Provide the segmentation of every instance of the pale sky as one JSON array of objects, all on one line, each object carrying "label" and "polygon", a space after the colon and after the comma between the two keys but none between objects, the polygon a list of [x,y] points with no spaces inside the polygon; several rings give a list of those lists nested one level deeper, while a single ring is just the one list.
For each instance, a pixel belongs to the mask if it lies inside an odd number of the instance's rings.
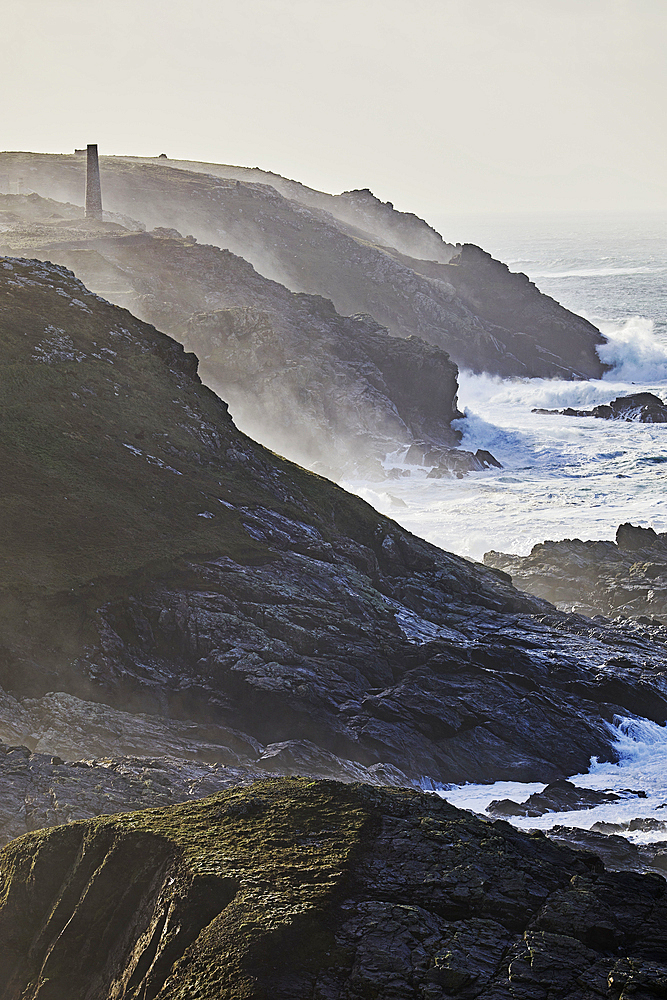
[{"label": "pale sky", "polygon": [[148,154],[263,167],[331,192],[366,186],[399,208],[437,219],[442,213],[667,209],[667,0],[113,0],[0,0],[1,148],[62,152],[96,141],[102,153]]}]

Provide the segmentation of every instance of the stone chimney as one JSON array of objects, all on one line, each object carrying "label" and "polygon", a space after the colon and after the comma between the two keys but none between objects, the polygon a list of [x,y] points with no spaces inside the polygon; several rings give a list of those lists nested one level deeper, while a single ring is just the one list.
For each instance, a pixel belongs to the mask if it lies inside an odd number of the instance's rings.
[{"label": "stone chimney", "polygon": [[102,212],[102,208],[101,191],[97,144],[87,144],[87,166],[85,200],[85,217],[102,221],[103,217]]}]

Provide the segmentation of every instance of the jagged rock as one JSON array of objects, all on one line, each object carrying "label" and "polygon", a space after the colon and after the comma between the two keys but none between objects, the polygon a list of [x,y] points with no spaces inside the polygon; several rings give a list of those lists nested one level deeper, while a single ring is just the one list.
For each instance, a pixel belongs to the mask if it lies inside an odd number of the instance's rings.
[{"label": "jagged rock", "polygon": [[[425,224],[380,203],[365,191],[330,197],[276,177],[225,166],[102,156],[101,163],[106,204],[118,212],[134,215],[139,202],[146,227],[188,229],[201,242],[222,246],[251,261],[263,275],[278,280],[293,291],[325,296],[342,315],[365,313],[399,338],[415,335],[445,350],[457,365],[498,374],[572,378],[600,377],[605,370],[595,351],[605,340],[596,328],[543,295],[524,275],[516,275],[478,248],[466,245],[456,254]],[[76,201],[83,187],[81,164],[75,156],[2,152],[0,166],[9,175],[25,171],[43,194],[59,194]]]},{"label": "jagged rock", "polygon": [[605,419],[612,419],[650,423],[660,423],[667,422],[667,407],[659,397],[649,392],[641,392],[626,396],[618,397],[607,404],[601,404],[594,407],[590,410],[585,410],[568,407],[561,410],[555,410],[540,408],[534,408],[531,412],[543,414],[554,414],[577,417],[593,417]]},{"label": "jagged rock", "polygon": [[[78,758],[68,749],[72,744],[63,733],[60,738],[50,729],[42,734],[42,745],[62,746],[67,760],[55,754],[31,750],[25,745],[0,744],[0,846],[30,831],[110,813],[169,805],[183,801],[198,799],[227,788],[246,785],[262,777],[299,774],[404,788],[413,784],[403,772],[387,763],[367,767],[339,758],[304,740],[252,748],[246,753],[227,754],[212,732],[209,744],[202,741],[201,728],[173,720],[124,713],[61,695],[71,708],[73,725],[83,730],[88,725],[90,750]],[[126,744],[117,729],[133,727],[136,731],[145,726],[145,736],[136,753],[124,752]],[[109,725],[104,736],[93,728],[103,717]],[[187,728],[197,731],[190,742],[177,738]]]},{"label": "jagged rock", "polygon": [[661,872],[659,866],[647,863],[640,852],[639,848],[625,837],[610,833],[606,834],[598,831],[562,826],[557,826],[548,831],[549,839],[569,845],[574,849],[589,851],[600,857],[607,869],[622,871],[632,870],[637,871],[655,870]]},{"label": "jagged rock", "polygon": [[475,456],[482,465],[487,468],[503,468],[502,464],[487,450],[483,449],[479,449],[475,452]]},{"label": "jagged rock", "polygon": [[659,630],[667,619],[667,533],[657,533],[651,528],[622,524],[616,531],[616,542],[567,539],[559,542],[549,541],[535,545],[528,556],[522,557],[492,551],[485,554],[484,564],[509,573],[514,582],[528,592],[549,600],[561,608],[574,609],[584,614],[615,617],[619,615],[636,617],[646,627]]},{"label": "jagged rock", "polygon": [[548,812],[562,812],[570,810],[591,808],[605,802],[618,800],[620,796],[616,794],[578,787],[566,780],[561,780],[549,784],[542,792],[534,793],[523,803],[517,803],[507,799],[492,801],[487,810],[490,815],[500,817],[510,816],[533,817],[541,816]]},{"label": "jagged rock", "polygon": [[[330,302],[318,296],[297,295],[258,274],[250,264],[235,255],[212,246],[198,246],[173,229],[158,227],[149,232],[126,233],[117,226],[81,230],[82,220],[49,222],[57,203],[31,196],[26,222],[19,218],[25,199],[16,208],[14,227],[4,229],[3,239],[15,249],[69,266],[93,289],[174,337],[199,357],[201,378],[230,404],[234,417],[246,430],[274,450],[334,478],[355,475],[375,479],[386,478],[381,461],[390,453],[424,438],[427,448],[454,453],[458,470],[479,470],[478,460],[469,452],[453,451],[462,435],[451,427],[451,420],[462,417],[457,408],[457,369],[446,353],[413,336],[405,340],[392,337],[370,316],[340,316]],[[40,201],[47,219],[35,222]],[[8,205],[19,196],[3,196]],[[66,216],[74,206],[61,206]]]},{"label": "jagged rock", "polygon": [[[449,263],[449,280],[460,298],[483,322],[493,325],[508,352],[518,359],[531,374],[548,371],[557,376],[560,365],[564,378],[568,367],[577,377],[599,378],[604,369],[595,350],[602,342],[595,327],[582,317],[571,314],[550,297],[541,293],[525,274],[510,272],[507,266],[476,246],[465,243]],[[461,364],[456,353],[452,351],[452,356]]]},{"label": "jagged rock", "polygon": [[667,878],[667,840],[636,844],[627,839],[625,833],[641,830],[664,830],[667,834],[667,825],[649,819],[638,819],[623,823],[595,823],[590,830],[558,826],[547,832],[550,838],[570,845],[577,848],[591,851],[600,857],[607,868],[622,871],[632,870],[639,872],[654,871]]},{"label": "jagged rock", "polygon": [[[70,272],[53,264],[6,260],[0,264],[3,409],[0,437],[3,459],[3,576],[0,594],[0,685],[8,692],[6,741],[62,757],[144,755],[143,725],[156,752],[230,766],[253,765],[270,744],[288,744],[274,754],[300,770],[316,766],[349,779],[361,767],[420,781],[554,780],[586,769],[592,754],[604,760],[614,753],[607,721],[615,708],[657,719],[667,712],[661,669],[667,634],[658,629],[611,625],[560,615],[550,605],[513,590],[506,575],[439,551],[336,486],[268,452],[236,430],[223,404],[196,376],[196,360],[171,339],[87,291]],[[80,699],[70,731],[66,732],[67,702],[59,692]],[[107,728],[102,704],[120,713]]]},{"label": "jagged rock", "polygon": [[616,545],[621,552],[631,555],[645,551],[648,556],[657,550],[662,551],[667,558],[667,535],[658,535],[652,527],[635,526],[629,523],[620,524],[616,532]]},{"label": "jagged rock", "polygon": [[596,856],[461,813],[435,796],[366,786],[288,779],[227,791],[200,802],[71,825],[17,839],[0,853],[4,892],[0,912],[0,990],[7,999],[94,995],[99,1000],[122,996],[249,996],[276,999],[455,997],[570,999],[575,996],[661,995],[667,979],[667,906],[664,880],[656,875],[606,872]]}]

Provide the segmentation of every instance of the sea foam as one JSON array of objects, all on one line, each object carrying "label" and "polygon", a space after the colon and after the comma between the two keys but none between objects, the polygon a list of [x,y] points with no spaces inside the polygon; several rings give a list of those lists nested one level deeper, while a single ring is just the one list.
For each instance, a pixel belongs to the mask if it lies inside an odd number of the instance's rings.
[{"label": "sea foam", "polygon": [[[638,844],[667,841],[667,728],[644,718],[617,715],[610,726],[617,761],[600,763],[593,757],[589,772],[571,776],[569,780],[578,787],[616,793],[620,798],[591,808],[558,812],[550,812],[538,817],[506,817],[516,828],[549,830],[556,826],[566,826],[589,830],[601,824],[603,829],[614,827],[613,831]],[[483,814],[494,799],[509,799],[518,803],[525,802],[532,793],[543,791],[545,784],[503,781],[487,785],[437,786],[425,781],[424,786],[459,807]],[[645,793],[645,797],[638,796],[637,792]]]},{"label": "sea foam", "polygon": [[653,321],[641,316],[634,316],[621,324],[599,322],[600,330],[607,339],[607,343],[598,348],[600,359],[605,363],[613,366],[612,370],[604,377],[606,381],[655,384],[667,381],[667,348],[655,337],[655,325]]}]

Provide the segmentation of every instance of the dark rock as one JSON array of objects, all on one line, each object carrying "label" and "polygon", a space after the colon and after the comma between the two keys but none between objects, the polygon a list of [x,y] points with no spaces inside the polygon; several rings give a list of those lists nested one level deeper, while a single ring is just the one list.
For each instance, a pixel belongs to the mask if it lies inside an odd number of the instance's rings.
[{"label": "dark rock", "polygon": [[509,800],[493,800],[487,810],[492,816],[540,816],[548,812],[559,812],[591,808],[604,802],[617,800],[621,797],[614,793],[607,793],[578,787],[566,780],[559,780],[549,784],[541,793],[534,793],[523,803],[514,803]]},{"label": "dark rock", "polygon": [[623,871],[632,870],[638,871],[659,870],[653,866],[645,864],[636,845],[630,842],[627,838],[616,833],[604,833],[594,829],[588,830],[562,826],[557,826],[548,831],[549,838],[568,845],[575,849],[589,851],[600,857],[607,869]]},{"label": "dark rock", "polygon": [[475,456],[482,464],[485,467],[503,468],[502,464],[488,451],[483,449],[478,449],[475,454]]},{"label": "dark rock", "polygon": [[265,450],[236,430],[222,401],[201,384],[180,344],[88,292],[66,269],[47,263],[6,260],[0,264],[5,405],[3,413],[3,589],[1,593],[0,738],[67,761],[162,755],[250,772],[271,745],[261,769],[303,770],[352,778],[372,773],[402,781],[554,780],[587,769],[591,755],[607,760],[613,752],[608,722],[614,706],[655,719],[667,710],[662,688],[663,633],[647,625],[635,630],[560,614],[552,606],[514,590],[506,575],[435,549],[346,492]]},{"label": "dark rock", "polygon": [[241,995],[286,1000],[317,997],[390,998],[441,996],[567,1000],[604,995],[661,996],[667,981],[667,907],[664,879],[656,875],[606,871],[595,856],[543,837],[521,834],[504,823],[490,824],[458,811],[433,795],[283,778],[225,792],[199,802],[72,825],[19,838],[0,853],[4,895],[0,912],[0,993],[25,996],[35,982],[48,983],[50,995],[112,997],[120,995],[196,995],[204,1000]]},{"label": "dark rock", "polygon": [[548,541],[535,545],[529,556],[523,557],[488,551],[484,557],[485,565],[508,572],[516,585],[565,609],[575,609],[586,615],[631,616],[652,635],[662,634],[664,626],[662,618],[667,615],[667,533],[657,533],[651,529],[624,523],[616,531],[616,541],[582,541],[578,539],[566,539],[560,542]]},{"label": "dark rock", "polygon": [[618,419],[636,420],[646,423],[661,423],[667,421],[667,408],[659,397],[649,392],[641,392],[615,398],[609,405],[614,417]]},{"label": "dark rock", "polygon": [[576,409],[569,407],[560,410],[554,409],[534,408],[531,412],[541,414],[555,414],[576,417],[594,417],[604,419],[618,419],[648,423],[660,423],[667,422],[667,407],[660,398],[650,392],[641,392],[622,397],[618,397],[609,404],[600,404],[589,410]]},{"label": "dark rock", "polygon": [[[512,817],[523,817],[529,815],[524,803],[517,803],[516,801],[508,799],[494,800],[488,806],[486,811],[491,815],[497,818]],[[537,813],[531,813],[531,815],[540,815]]]},{"label": "dark rock", "polygon": [[620,524],[616,533],[616,544],[621,551],[633,554],[645,550],[653,550],[657,548],[664,550],[667,557],[667,536],[659,537],[652,527],[646,528],[628,523]]},{"label": "dark rock", "polygon": [[[598,378],[604,369],[595,348],[603,342],[594,326],[578,316],[576,321],[554,300],[540,292],[525,274],[510,272],[507,266],[476,246],[465,243],[459,253],[450,260],[448,279],[464,302],[485,322],[493,325],[507,351],[532,373],[551,371],[555,375],[568,369],[577,377]],[[452,355],[459,364],[466,363],[452,350]]]}]

